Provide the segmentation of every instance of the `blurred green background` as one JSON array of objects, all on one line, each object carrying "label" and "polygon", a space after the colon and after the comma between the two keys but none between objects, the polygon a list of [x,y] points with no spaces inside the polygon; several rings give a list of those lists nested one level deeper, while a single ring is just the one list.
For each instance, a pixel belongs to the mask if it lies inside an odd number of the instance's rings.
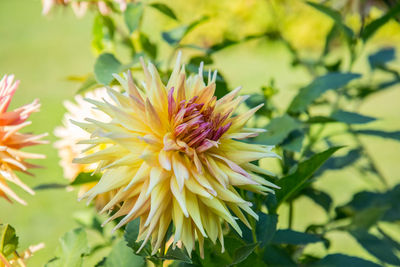
[{"label": "blurred green background", "polygon": [[[32,115],[33,124],[26,130],[38,133],[49,132],[49,141],[54,142],[53,130],[60,122],[65,110],[61,102],[66,99],[72,99],[78,89],[78,85],[68,81],[66,77],[70,75],[82,75],[92,71],[94,60],[90,46],[92,14],[88,14],[82,19],[77,19],[72,13],[70,9],[58,10],[48,17],[41,16],[41,0],[0,0],[0,75],[13,73],[22,82],[13,100],[11,108],[30,102],[39,97],[42,104],[41,112]],[[77,225],[74,221],[72,214],[78,210],[85,209],[85,204],[76,202],[76,192],[68,192],[61,190],[37,191],[36,196],[31,196],[16,187],[11,188],[29,203],[27,207],[15,203],[11,205],[0,198],[0,222],[9,223],[15,227],[20,238],[21,249],[40,242],[46,242],[46,248],[40,251],[28,262],[28,266],[41,266],[52,257],[60,236]],[[280,92],[275,100],[278,106],[285,107],[298,88],[308,82],[310,78],[304,69],[291,67],[289,54],[282,44],[257,40],[229,48],[215,55],[215,66],[222,70],[231,87],[242,85],[245,92],[254,92],[274,78]],[[361,107],[360,113],[380,118],[373,126],[380,129],[395,130],[400,128],[400,88],[393,87],[376,96]],[[354,192],[364,189],[373,190],[374,184],[366,182],[377,179],[373,177],[358,177],[357,173],[350,168],[344,170],[325,173],[324,177],[317,182],[318,187],[333,192],[336,203],[346,203]],[[394,141],[367,137],[363,139],[370,154],[379,161],[378,168],[389,180],[391,186],[400,182],[399,171],[400,144]],[[50,144],[30,149],[48,155],[46,160],[37,161],[45,169],[35,170],[35,178],[20,175],[31,188],[44,183],[66,183],[62,176],[62,171],[58,164],[57,152]],[[320,223],[325,221],[324,213],[307,198],[296,203],[295,214],[297,228],[312,222]],[[342,233],[337,233],[330,249],[335,252],[347,252],[351,250],[352,254],[371,258],[352,238]],[[358,61],[355,69],[366,71],[367,66],[365,59]],[[184,10],[177,8],[177,13],[190,18]],[[307,249],[322,249],[322,245],[314,245]],[[376,46],[371,45],[365,52],[375,51]],[[285,227],[286,220],[280,217],[280,224]],[[400,229],[394,229],[393,233],[399,233]],[[347,140],[339,140],[345,145]],[[322,23],[331,23],[327,20]],[[397,59],[396,66],[400,65]],[[378,39],[377,44],[382,44]],[[282,214],[287,214],[283,209]],[[394,40],[399,36],[393,36]]]}]

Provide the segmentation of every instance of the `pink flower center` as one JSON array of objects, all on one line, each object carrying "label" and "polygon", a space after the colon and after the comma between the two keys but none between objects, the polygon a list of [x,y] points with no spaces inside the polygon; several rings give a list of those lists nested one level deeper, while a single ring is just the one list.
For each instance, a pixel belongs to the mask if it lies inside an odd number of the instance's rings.
[{"label": "pink flower center", "polygon": [[172,132],[176,139],[185,142],[190,147],[195,148],[198,152],[202,152],[212,147],[219,138],[228,130],[232,123],[225,123],[229,115],[229,111],[227,114],[223,115],[214,111],[216,99],[215,95],[209,103],[197,103],[198,95],[189,100],[181,100],[178,104],[173,96],[174,88],[171,88],[168,94],[168,114]]}]

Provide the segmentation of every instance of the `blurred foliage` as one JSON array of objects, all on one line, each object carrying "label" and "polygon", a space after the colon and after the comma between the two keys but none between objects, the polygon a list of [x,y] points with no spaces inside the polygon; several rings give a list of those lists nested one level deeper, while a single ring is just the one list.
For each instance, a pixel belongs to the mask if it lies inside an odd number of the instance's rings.
[{"label": "blurred foliage", "polygon": [[[159,67],[164,82],[171,72],[172,60],[178,51],[183,51],[187,58],[187,71],[195,71],[201,61],[208,68],[213,68],[215,54],[229,47],[256,39],[283,43],[290,53],[292,65],[304,68],[311,76],[309,83],[301,86],[287,108],[283,109],[275,105],[274,97],[279,90],[272,81],[244,102],[249,109],[263,103],[265,106],[256,113],[252,123],[269,130],[250,141],[275,146],[282,158],[278,175],[264,176],[282,188],[273,195],[263,196],[241,192],[251,203],[259,216],[259,221],[251,220],[252,230],[242,224],[243,238],[226,226],[226,251],[222,252],[206,239],[204,260],[197,251],[189,256],[183,248],[167,248],[152,256],[146,246],[140,253],[135,254],[140,245],[136,241],[138,233],[139,221],[133,221],[113,236],[104,232],[96,215],[88,214],[84,220],[77,218],[82,227],[66,233],[62,238],[54,258],[46,266],[79,266],[99,248],[110,247],[110,253],[96,266],[143,266],[150,261],[155,265],[184,266],[361,266],[400,265],[400,240],[388,233],[388,225],[400,225],[400,185],[391,187],[364,145],[361,137],[367,135],[400,141],[400,131],[386,132],[368,125],[379,118],[363,115],[357,110],[363,102],[380,92],[400,83],[400,72],[392,64],[396,56],[396,48],[383,46],[368,56],[369,71],[355,74],[353,67],[364,51],[365,47],[378,33],[384,41],[400,40],[400,5],[394,1],[318,1],[306,2],[290,0],[257,1],[253,0],[204,2],[192,0],[189,5],[160,2],[130,2],[124,12],[113,6],[115,2],[107,1],[112,11],[106,15],[97,12],[94,18],[91,45],[96,58],[92,73],[73,78],[81,82],[77,94],[104,85],[115,85],[113,74],[130,70],[136,75],[141,75],[138,60],[142,55]],[[321,191],[314,184],[325,171],[345,168],[350,166],[364,177],[371,174],[377,181],[365,180],[374,185],[375,191],[357,192],[346,205],[334,206],[330,191]],[[326,214],[327,220],[322,224],[310,224],[304,232],[295,230],[294,204],[304,196],[319,205]],[[329,234],[336,231],[347,232],[372,256],[367,259],[336,253],[329,254],[330,240]],[[232,89],[219,71],[216,95],[221,96]],[[287,228],[276,229],[282,206],[287,206],[289,214]],[[304,248],[313,244],[321,244],[326,252],[324,256],[309,254]],[[164,28],[161,21],[145,19],[157,11],[168,20],[168,28]],[[4,249],[14,250],[15,239],[3,238],[0,248],[4,255]],[[97,244],[88,245],[86,231],[96,232],[101,241]],[[94,181],[86,174],[81,174],[73,186]],[[161,29],[158,37],[149,33],[149,20]],[[325,130],[332,124],[341,125],[340,131],[326,134]],[[340,134],[349,140],[345,147],[335,139]],[[382,73],[384,78],[376,79],[375,73]]]}]

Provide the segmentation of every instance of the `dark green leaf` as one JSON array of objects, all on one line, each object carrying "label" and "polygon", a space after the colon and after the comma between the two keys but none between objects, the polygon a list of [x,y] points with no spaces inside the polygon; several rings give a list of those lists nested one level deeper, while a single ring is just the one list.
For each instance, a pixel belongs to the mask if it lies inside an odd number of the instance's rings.
[{"label": "dark green leaf", "polygon": [[346,154],[342,156],[337,156],[329,158],[326,162],[316,173],[316,175],[321,175],[327,170],[335,170],[342,169],[353,164],[354,163],[360,158],[362,154],[362,150],[358,148],[350,150],[350,151]]},{"label": "dark green leaf", "polygon": [[286,114],[281,117],[277,117],[271,120],[267,126],[266,125],[267,132],[261,134],[255,138],[255,142],[267,145],[275,145],[280,143],[294,130],[301,128],[301,123],[293,118]]},{"label": "dark green leaf", "polygon": [[349,41],[353,39],[354,37],[354,33],[351,28],[350,28],[346,25],[345,24],[341,15],[339,12],[327,6],[313,2],[307,2],[307,4],[330,17],[330,18],[334,20],[335,24],[342,30],[345,35],[347,40]]},{"label": "dark green leaf", "polygon": [[146,262],[145,259],[139,256],[134,254],[132,250],[128,247],[126,245],[125,241],[120,241],[112,247],[112,249],[110,253],[107,257],[103,266],[108,267],[131,267],[133,266],[142,267],[146,266]]},{"label": "dark green leaf", "polygon": [[260,212],[257,214],[259,215],[259,219],[257,222],[256,228],[256,232],[257,240],[262,243],[260,243],[260,247],[263,247],[271,241],[276,231],[278,218],[278,215],[274,214],[267,214]]},{"label": "dark green leaf", "polygon": [[92,173],[88,173],[82,172],[78,174],[78,176],[69,184],[73,186],[81,185],[94,182],[98,182],[100,180],[101,176],[100,174],[96,174],[92,175]]},{"label": "dark green leaf", "polygon": [[393,139],[399,141],[400,141],[400,131],[392,131],[392,132],[380,130],[364,129],[366,130],[359,130],[355,131],[355,133],[365,135],[375,136],[389,139]]},{"label": "dark green leaf", "polygon": [[277,230],[271,241],[272,244],[283,244],[300,245],[304,245],[312,243],[320,242],[324,241],[319,236],[312,234],[301,232],[295,231],[288,229],[285,229],[281,230]]},{"label": "dark green leaf", "polygon": [[0,243],[0,253],[2,254],[6,257],[15,252],[18,246],[18,238],[17,236],[14,228],[8,224],[2,225],[0,223],[0,232],[1,236]]},{"label": "dark green leaf", "polygon": [[329,117],[321,116],[313,116],[315,117],[311,117],[305,122],[308,123],[325,123],[338,122],[334,119]]},{"label": "dark green leaf", "polygon": [[267,245],[264,250],[263,259],[264,262],[267,263],[267,266],[271,266],[278,267],[278,266],[287,267],[298,266],[293,260],[290,255],[285,249],[280,246],[271,245]]},{"label": "dark green leaf", "polygon": [[198,25],[208,19],[209,18],[205,16],[187,25],[180,26],[177,28],[162,33],[162,36],[165,41],[171,45],[176,45],[192,30]]},{"label": "dark green leaf", "polygon": [[388,47],[390,48],[385,48],[381,49],[368,57],[368,61],[371,68],[372,69],[383,67],[389,62],[394,60],[395,58],[395,49],[392,47]]},{"label": "dark green leaf", "polygon": [[288,137],[282,142],[281,146],[286,150],[294,152],[300,152],[302,147],[303,141],[305,136],[303,131],[299,130],[294,130],[294,131],[290,133]]},{"label": "dark green leaf", "polygon": [[311,187],[310,187],[303,189],[302,194],[303,194],[308,197],[312,200],[318,205],[322,207],[325,211],[329,213],[330,210],[332,205],[333,200],[332,199],[329,194]]},{"label": "dark green leaf", "polygon": [[364,29],[361,34],[361,37],[363,40],[365,42],[374,35],[374,34],[377,30],[388,22],[388,21],[399,13],[400,13],[400,4],[398,4],[394,7],[389,9],[389,11],[385,14],[379,18],[369,23]]},{"label": "dark green leaf", "polygon": [[156,9],[165,15],[175,20],[178,20],[175,14],[172,9],[165,4],[161,3],[153,3],[149,5]]},{"label": "dark green leaf", "polygon": [[178,260],[187,263],[192,263],[192,262],[189,256],[184,249],[178,248],[177,246],[174,250],[171,245],[166,254],[162,257],[159,258],[170,260]]},{"label": "dark green leaf", "polygon": [[59,246],[56,251],[57,258],[53,261],[46,264],[46,267],[62,267],[66,266],[71,267],[78,267],[82,266],[83,260],[83,256],[90,251],[87,238],[86,233],[82,228],[78,228],[66,233],[59,241],[60,242]]},{"label": "dark green leaf", "polygon": [[356,231],[351,231],[351,233],[363,248],[381,261],[390,264],[398,266],[400,265],[400,259],[396,256],[394,252],[393,253],[394,247],[390,243],[371,234],[366,231],[362,230],[358,230]]},{"label": "dark green leaf", "polygon": [[248,244],[238,248],[239,249],[236,249],[233,255],[233,260],[230,266],[240,263],[246,259],[254,250],[257,247],[258,243],[253,243],[255,244]]},{"label": "dark green leaf", "polygon": [[124,13],[124,17],[125,23],[126,24],[128,28],[130,33],[134,32],[138,27],[140,23],[143,13],[143,6],[141,2],[136,2],[138,3],[129,3]]},{"label": "dark green leaf", "polygon": [[113,79],[113,74],[121,72],[123,67],[121,63],[116,59],[114,55],[109,53],[104,53],[99,56],[96,61],[94,67],[94,71],[96,80],[100,83],[105,85],[109,85],[114,78]]},{"label": "dark green leaf", "polygon": [[331,117],[337,121],[342,122],[348,124],[365,124],[376,120],[377,119],[369,116],[362,115],[358,113],[345,111],[341,110],[338,110],[331,115]]},{"label": "dark green leaf", "polygon": [[352,221],[350,227],[353,228],[358,229],[362,229],[360,228],[367,230],[371,227],[375,225],[383,216],[389,208],[389,206],[372,206],[367,209],[362,210],[358,212],[353,216]]},{"label": "dark green leaf", "polygon": [[338,254],[331,254],[326,256],[322,259],[314,264],[310,265],[313,267],[331,267],[341,266],[362,267],[377,267],[381,266],[377,264],[367,260],[360,258],[337,253]]},{"label": "dark green leaf", "polygon": [[67,187],[69,185],[65,184],[51,183],[47,183],[49,184],[41,184],[33,188],[35,191],[40,190],[59,189],[63,189]]},{"label": "dark green leaf", "polygon": [[142,47],[144,51],[151,59],[155,60],[157,56],[157,45],[156,45],[150,41],[148,37],[144,33],[140,32],[140,42]]},{"label": "dark green leaf", "polygon": [[276,190],[277,206],[281,204],[287,199],[294,196],[298,192],[302,189],[304,185],[318,168],[334,153],[342,147],[332,147],[323,152],[316,154],[309,159],[300,163],[299,164],[297,169],[294,173],[282,178],[275,183],[282,188],[278,190]]},{"label": "dark green leaf", "polygon": [[292,101],[288,109],[288,112],[293,113],[298,113],[302,112],[306,110],[308,105],[310,104],[324,93],[329,90],[335,90],[341,88],[345,86],[352,80],[361,77],[361,74],[349,73],[338,73],[332,72],[320,77],[316,78],[312,83],[307,86],[302,88]]},{"label": "dark green leaf", "polygon": [[[139,248],[140,248],[141,244],[140,242],[136,242],[139,232],[140,218],[138,218],[128,223],[125,229],[124,236],[125,241],[127,242],[127,246],[131,248],[136,254]],[[149,244],[146,244],[144,248],[138,254],[138,255],[145,256],[149,256],[150,254]]]}]

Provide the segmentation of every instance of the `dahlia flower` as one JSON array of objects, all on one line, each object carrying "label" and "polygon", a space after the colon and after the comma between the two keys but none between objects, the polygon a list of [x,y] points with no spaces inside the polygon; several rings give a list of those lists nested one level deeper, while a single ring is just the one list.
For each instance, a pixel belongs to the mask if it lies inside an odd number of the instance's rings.
[{"label": "dahlia flower", "polygon": [[226,221],[241,235],[241,230],[236,220],[235,215],[246,225],[250,227],[246,214],[258,219],[257,215],[251,208],[252,204],[241,197],[237,189],[243,189],[262,194],[275,192],[270,188],[276,186],[259,175],[270,173],[251,162],[264,158],[278,156],[271,151],[272,147],[241,142],[240,140],[255,136],[264,130],[244,127],[246,123],[261,106],[252,109],[240,115],[234,116],[234,109],[248,97],[238,95],[240,88],[234,90],[218,100],[214,95],[216,87],[216,73],[208,75],[208,83],[204,84],[202,65],[197,75],[186,78],[185,69],[180,64],[180,55],[167,85],[163,84],[153,63],[147,66],[142,62],[145,78],[142,90],[136,86],[130,73],[115,77],[126,91],[126,95],[111,89],[107,90],[115,105],[107,101],[87,100],[110,117],[110,121],[103,121],[91,118],[75,123],[90,133],[91,138],[83,142],[95,146],[109,145],[104,150],[73,160],[81,164],[99,163],[97,171],[103,171],[103,175],[96,185],[80,198],[88,198],[88,203],[98,195],[115,190],[117,194],[103,207],[102,212],[118,207],[119,208],[106,222],[124,216],[116,226],[116,229],[135,219],[140,217],[139,241],[143,240],[140,251],[151,237],[152,253],[156,253],[166,237],[166,233],[170,223],[174,225],[173,247],[180,240],[190,255],[194,247],[196,238],[200,245],[200,254],[203,255],[203,239],[209,237],[213,243],[218,239],[224,251],[224,242],[221,224]]},{"label": "dahlia flower", "polygon": [[[102,15],[107,15],[111,12],[110,8],[107,4],[108,1],[81,1],[61,0],[42,0],[43,7],[42,12],[43,15],[47,15],[51,10],[55,6],[67,6],[70,4],[73,11],[77,17],[81,17],[85,15],[89,7],[97,8]],[[126,9],[128,0],[113,0],[119,7],[122,12]]]},{"label": "dahlia flower", "polygon": [[[80,172],[93,172],[97,167],[97,163],[87,164],[80,164],[72,163],[72,160],[77,157],[90,154],[98,151],[104,148],[106,146],[98,146],[95,148],[91,148],[91,146],[86,144],[76,144],[81,141],[90,138],[90,134],[71,122],[74,120],[79,120],[82,118],[95,118],[103,121],[107,121],[109,117],[101,111],[92,108],[84,99],[85,98],[94,99],[99,101],[103,99],[112,102],[112,99],[109,97],[105,88],[100,88],[93,91],[85,93],[84,96],[79,95],[75,96],[75,103],[65,100],[64,105],[67,111],[63,118],[63,125],[56,128],[54,134],[60,139],[54,143],[54,147],[58,149],[58,154],[61,159],[60,164],[64,173],[64,177],[73,182]],[[110,199],[109,194],[106,193],[96,198],[96,207],[103,207]],[[80,187],[79,196],[86,192],[94,186],[95,182],[84,184]],[[85,152],[81,153],[82,149]]]},{"label": "dahlia flower", "polygon": [[27,120],[31,113],[39,111],[40,105],[38,100],[35,100],[30,104],[25,105],[12,111],[7,111],[8,107],[15,92],[19,84],[19,81],[13,82],[15,76],[11,75],[5,75],[0,82],[0,134],[1,138],[0,153],[0,196],[11,202],[11,198],[22,204],[26,205],[25,201],[21,199],[18,195],[9,188],[7,182],[13,183],[19,186],[27,192],[33,195],[35,193],[17,177],[14,171],[18,171],[32,175],[28,170],[30,168],[37,168],[38,166],[26,162],[26,159],[41,159],[46,157],[44,155],[25,152],[19,149],[38,144],[43,144],[48,142],[39,140],[47,134],[37,135],[20,133],[19,130],[32,123]]}]

